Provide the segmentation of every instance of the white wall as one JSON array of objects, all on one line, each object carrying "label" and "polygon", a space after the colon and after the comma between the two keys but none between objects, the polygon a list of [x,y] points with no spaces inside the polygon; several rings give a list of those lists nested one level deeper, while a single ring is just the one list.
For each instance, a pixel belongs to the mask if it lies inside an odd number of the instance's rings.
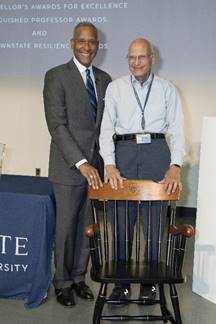
[{"label": "white wall", "polygon": [[193,275],[193,283],[192,288],[194,292],[216,304],[216,283],[215,278],[216,256],[216,242],[215,229],[216,225],[215,210],[215,194],[216,172],[215,166],[216,164],[215,137],[216,139],[216,117],[207,117],[203,119],[201,143],[200,166],[198,189],[198,196],[197,211],[196,224],[195,247]]},{"label": "white wall", "polygon": [[0,82],[1,113],[0,116],[0,141],[6,144],[6,150],[5,159],[3,165],[3,173],[16,174],[35,175],[35,168],[41,168],[41,176],[47,176],[49,143],[50,139],[46,126],[43,107],[42,92],[42,85],[41,81],[24,80],[15,80],[4,80],[4,82]]}]

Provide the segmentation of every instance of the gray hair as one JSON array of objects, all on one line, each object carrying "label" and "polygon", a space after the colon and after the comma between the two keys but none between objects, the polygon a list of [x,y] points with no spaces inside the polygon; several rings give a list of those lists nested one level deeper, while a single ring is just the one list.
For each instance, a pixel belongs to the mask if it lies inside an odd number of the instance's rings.
[{"label": "gray hair", "polygon": [[98,32],[96,26],[89,22],[82,22],[78,23],[74,28],[73,35],[73,38],[75,34],[78,29],[82,27],[87,27],[91,28],[95,31],[96,37],[97,39],[98,37]]}]

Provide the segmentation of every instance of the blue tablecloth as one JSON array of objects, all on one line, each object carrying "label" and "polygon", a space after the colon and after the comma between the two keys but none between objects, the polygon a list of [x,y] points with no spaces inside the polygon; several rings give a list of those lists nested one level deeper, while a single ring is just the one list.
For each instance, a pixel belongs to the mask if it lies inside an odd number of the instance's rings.
[{"label": "blue tablecloth", "polygon": [[54,199],[51,185],[47,178],[26,176],[2,175],[0,178],[0,298],[9,298],[24,299],[26,308],[32,308],[40,305],[46,295],[51,279],[51,260],[54,237],[55,220]]}]

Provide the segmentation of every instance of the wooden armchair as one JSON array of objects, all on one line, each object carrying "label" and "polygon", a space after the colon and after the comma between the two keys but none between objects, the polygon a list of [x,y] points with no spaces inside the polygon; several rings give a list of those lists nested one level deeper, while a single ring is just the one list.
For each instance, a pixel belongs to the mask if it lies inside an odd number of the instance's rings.
[{"label": "wooden armchair", "polygon": [[[90,225],[86,227],[86,234],[90,240],[91,262],[92,260],[91,279],[101,284],[95,306],[93,318],[93,324],[98,324],[101,320],[114,321],[160,321],[180,324],[182,323],[177,292],[175,284],[184,283],[185,279],[182,273],[186,239],[192,236],[194,231],[192,225],[184,225],[179,228],[175,226],[175,216],[176,202],[179,198],[179,192],[169,195],[165,192],[163,184],[159,184],[149,180],[125,180],[123,189],[115,190],[111,189],[109,184],[104,184],[104,186],[98,190],[94,190],[89,187],[88,194],[91,200],[93,209],[94,224]],[[107,297],[107,285],[111,283],[133,283],[152,284],[156,285],[159,293],[158,299],[154,300],[144,300],[136,299],[122,300],[121,303],[129,304],[132,303],[144,306],[156,304],[160,305],[161,314],[157,315],[136,315],[112,314],[104,315],[103,309],[105,304],[117,304],[119,301],[112,300]],[[156,259],[152,259],[151,255],[152,241],[152,234],[151,209],[155,202],[160,205],[159,220],[156,243],[157,249],[157,255]],[[119,260],[119,233],[123,230],[118,213],[118,204],[123,202],[125,205],[125,253],[125,260]],[[136,223],[134,227],[133,244],[130,241],[128,230],[128,224],[131,216],[128,205],[131,200],[137,205],[136,212]],[[147,234],[145,238],[142,231],[142,205],[144,201],[146,205],[148,214],[147,219]],[[169,286],[169,290],[173,308],[174,314],[168,309],[164,288],[165,283]],[[114,214],[114,226],[112,231],[110,227],[108,211],[107,205],[111,202],[113,206],[112,210]],[[162,224],[165,219],[167,237],[163,238]]]}]

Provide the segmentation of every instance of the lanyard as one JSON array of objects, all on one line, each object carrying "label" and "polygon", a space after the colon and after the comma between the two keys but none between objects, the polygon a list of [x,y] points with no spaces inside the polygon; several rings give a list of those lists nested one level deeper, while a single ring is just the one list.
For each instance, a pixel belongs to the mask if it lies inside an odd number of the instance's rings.
[{"label": "lanyard", "polygon": [[144,131],[145,126],[144,111],[148,101],[151,90],[152,85],[154,77],[154,74],[152,74],[152,76],[148,89],[144,103],[143,107],[142,105],[139,98],[138,94],[133,84],[132,79],[132,75],[131,78],[131,82],[135,96],[136,99],[142,114],[141,126]]}]

